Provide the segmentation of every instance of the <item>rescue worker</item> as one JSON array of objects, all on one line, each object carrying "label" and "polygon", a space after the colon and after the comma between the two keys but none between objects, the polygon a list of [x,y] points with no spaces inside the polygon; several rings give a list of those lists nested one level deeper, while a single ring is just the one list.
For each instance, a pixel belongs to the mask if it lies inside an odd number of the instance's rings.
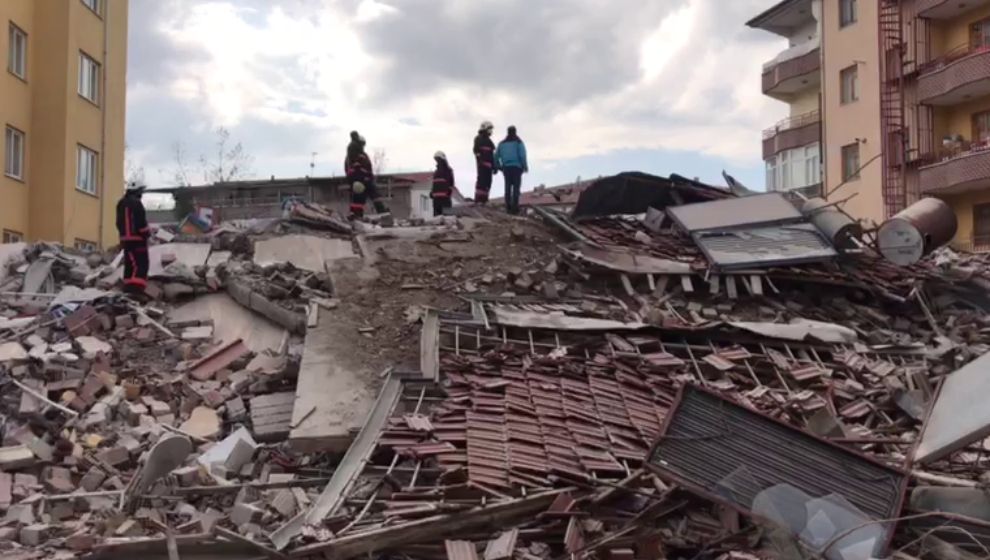
[{"label": "rescue worker", "polygon": [[350,136],[351,141],[348,145],[344,165],[347,181],[352,187],[350,209],[353,218],[363,218],[366,201],[370,198],[377,213],[382,214],[388,213],[389,209],[380,199],[376,187],[372,163],[370,158],[365,151],[366,141],[357,131],[351,131]]},{"label": "rescue worker", "polygon": [[494,128],[490,121],[483,121],[480,126],[479,131],[474,140],[474,153],[477,165],[477,180],[474,200],[478,204],[484,205],[488,202],[494,174],[497,173],[494,162],[495,156],[495,145],[491,139]]},{"label": "rescue worker", "polygon": [[135,182],[131,182],[126,185],[125,195],[118,201],[116,209],[116,224],[119,235],[120,245],[124,252],[124,272],[123,279],[125,292],[143,294],[147,285],[149,265],[148,242],[151,232],[146,216],[146,212],[141,200],[145,187]]},{"label": "rescue worker", "polygon": [[434,217],[443,215],[444,208],[452,208],[452,200],[453,190],[455,186],[453,171],[448,162],[445,154],[441,151],[437,151],[434,156],[436,164],[431,191],[431,196],[433,203],[433,207]]},{"label": "rescue worker", "polygon": [[507,136],[499,144],[495,153],[495,169],[503,172],[505,180],[505,197],[506,211],[511,214],[518,214],[522,175],[528,172],[527,156],[525,145],[518,135],[515,126],[509,126],[507,132]]}]

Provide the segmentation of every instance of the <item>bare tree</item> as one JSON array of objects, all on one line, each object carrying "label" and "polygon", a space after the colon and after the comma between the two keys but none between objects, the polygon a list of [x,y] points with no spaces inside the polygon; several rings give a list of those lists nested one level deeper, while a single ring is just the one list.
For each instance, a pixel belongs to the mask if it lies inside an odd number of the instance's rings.
[{"label": "bare tree", "polygon": [[218,127],[215,133],[217,137],[214,156],[201,155],[200,160],[206,182],[228,182],[240,179],[250,174],[250,167],[253,162],[253,157],[247,153],[240,142],[232,144],[230,132],[225,127]]},{"label": "bare tree", "polygon": [[385,148],[378,148],[373,152],[372,161],[373,171],[376,176],[383,174],[387,167],[388,160]]},{"label": "bare tree", "polygon": [[144,185],[146,184],[146,176],[144,167],[137,164],[135,162],[131,156],[129,146],[125,144],[125,185],[129,183],[136,183]]},{"label": "bare tree", "polygon": [[169,173],[172,176],[168,178],[174,183],[174,186],[191,186],[190,171],[187,152],[184,144],[181,141],[177,141],[172,144],[172,167]]}]

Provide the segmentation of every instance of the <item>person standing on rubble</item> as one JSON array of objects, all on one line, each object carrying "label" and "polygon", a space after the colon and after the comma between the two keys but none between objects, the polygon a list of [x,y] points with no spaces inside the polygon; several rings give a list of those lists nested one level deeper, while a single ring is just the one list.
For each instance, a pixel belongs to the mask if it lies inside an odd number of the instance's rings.
[{"label": "person standing on rubble", "polygon": [[434,217],[443,215],[444,209],[452,207],[452,197],[455,184],[453,171],[447,160],[445,153],[441,151],[437,151],[434,156],[436,164],[431,191],[431,197],[433,201],[433,207]]},{"label": "person standing on rubble", "polygon": [[509,126],[506,137],[499,144],[495,154],[495,169],[503,172],[505,180],[505,197],[506,211],[511,214],[518,214],[522,175],[528,172],[527,156],[525,146],[518,134],[515,126]]},{"label": "person standing on rubble", "polygon": [[348,145],[344,165],[347,181],[351,188],[351,197],[350,208],[351,216],[355,218],[363,218],[366,201],[370,198],[378,214],[389,213],[388,209],[378,196],[371,159],[365,151],[366,141],[357,131],[351,131],[350,136],[350,141]]},{"label": "person standing on rubble", "polygon": [[483,206],[488,202],[494,174],[498,172],[495,168],[495,145],[491,139],[494,127],[490,121],[483,121],[480,126],[479,131],[474,140],[474,145],[473,149],[477,165],[477,178],[474,202]]},{"label": "person standing on rubble", "polygon": [[147,221],[145,209],[141,201],[145,186],[131,181],[126,187],[125,194],[119,201],[116,208],[116,224],[119,235],[120,245],[124,252],[124,291],[131,293],[144,293],[147,283],[149,267],[148,241],[152,232]]}]

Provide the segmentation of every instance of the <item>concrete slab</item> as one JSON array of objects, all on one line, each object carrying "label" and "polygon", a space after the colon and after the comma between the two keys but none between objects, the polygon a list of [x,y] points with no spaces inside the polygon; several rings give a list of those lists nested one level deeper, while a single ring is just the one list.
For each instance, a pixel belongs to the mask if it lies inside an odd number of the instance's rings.
[{"label": "concrete slab", "polygon": [[244,308],[226,294],[220,293],[200,297],[171,311],[168,316],[168,322],[203,321],[212,320],[214,325],[213,341],[217,343],[228,342],[240,338],[252,352],[258,353],[268,350],[277,350],[286,334],[285,330],[267,319]]},{"label": "concrete slab", "polygon": [[[164,275],[164,268],[162,262],[163,256],[174,255],[174,261],[183,264],[191,271],[196,267],[205,265],[210,255],[211,245],[207,243],[166,243],[149,247],[149,277],[156,277]],[[123,268],[121,264],[114,273],[112,280],[121,280],[123,273]]]},{"label": "concrete slab", "polygon": [[990,407],[986,406],[986,395],[990,393],[990,353],[987,353],[948,376],[943,383],[924,428],[915,452],[914,461],[921,463],[927,463],[940,459],[965,446],[990,435]]},{"label": "concrete slab", "polygon": [[344,451],[350,446],[352,430],[360,429],[375,399],[375,394],[366,373],[347,366],[347,361],[340,359],[347,350],[334,343],[334,323],[336,319],[329,313],[322,313],[316,328],[308,329],[298,379],[289,441],[293,449],[306,453],[320,451]]},{"label": "concrete slab", "polygon": [[339,259],[356,257],[351,240],[325,238],[307,235],[288,235],[261,241],[256,241],[254,249],[254,263],[260,266],[268,266],[274,264],[288,262],[301,269],[317,272],[326,272],[325,262]]}]

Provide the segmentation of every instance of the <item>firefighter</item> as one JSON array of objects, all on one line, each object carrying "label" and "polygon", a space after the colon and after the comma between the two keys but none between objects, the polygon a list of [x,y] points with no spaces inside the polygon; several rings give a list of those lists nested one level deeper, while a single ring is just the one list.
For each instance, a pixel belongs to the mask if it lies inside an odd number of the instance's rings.
[{"label": "firefighter", "polygon": [[390,211],[380,199],[377,190],[371,161],[365,150],[366,140],[356,131],[351,132],[344,165],[347,181],[351,186],[351,201],[350,206],[351,216],[355,218],[363,218],[366,201],[370,198],[377,213],[384,214]]},{"label": "firefighter", "polygon": [[453,191],[455,184],[453,171],[448,162],[445,154],[441,151],[437,151],[434,156],[436,164],[431,191],[431,197],[433,201],[433,205],[434,217],[442,215],[445,208],[451,208]]},{"label": "firefighter", "polygon": [[489,121],[483,121],[480,126],[479,131],[474,140],[474,153],[477,165],[477,180],[474,201],[482,206],[488,202],[494,174],[497,173],[494,163],[494,157],[495,145],[491,138],[494,128],[493,124]]},{"label": "firefighter", "polygon": [[130,182],[126,187],[125,194],[119,201],[116,208],[116,221],[121,247],[124,252],[124,290],[130,293],[143,294],[147,285],[149,266],[148,241],[150,237],[151,231],[146,218],[146,212],[141,200],[145,187],[135,182]]}]

